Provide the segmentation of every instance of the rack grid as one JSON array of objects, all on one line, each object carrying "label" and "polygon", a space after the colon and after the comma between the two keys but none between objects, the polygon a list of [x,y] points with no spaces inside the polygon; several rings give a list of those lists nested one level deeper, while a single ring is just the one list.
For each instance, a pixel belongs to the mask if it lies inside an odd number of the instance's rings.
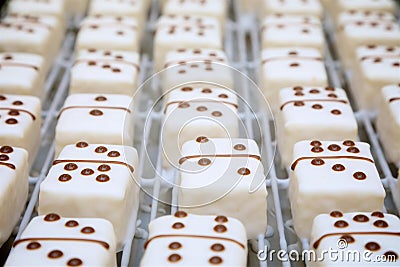
[{"label": "rack grid", "polygon": [[[140,105],[136,106],[135,147],[139,153],[139,163],[138,174],[143,190],[140,197],[141,203],[137,222],[132,222],[123,250],[118,255],[119,266],[138,266],[144,251],[143,246],[148,235],[147,228],[149,222],[159,216],[176,212],[177,189],[162,179],[166,177],[171,183],[177,178],[177,171],[163,170],[161,162],[161,143],[158,135],[163,115],[160,110],[149,111],[160,95],[158,77],[148,80],[153,74],[151,52],[144,49],[141,61],[139,83],[144,85],[135,97]],[[239,116],[246,127],[248,138],[254,138],[262,149],[263,163],[266,167],[266,173],[268,196],[268,228],[255,241],[249,241],[249,255],[248,266],[304,266],[304,262],[277,261],[277,259],[262,261],[257,259],[257,251],[266,249],[282,250],[286,252],[293,250],[300,251],[309,247],[308,240],[298,240],[292,226],[290,208],[287,196],[288,180],[288,171],[280,167],[279,156],[275,156],[276,146],[276,138],[273,118],[254,100],[254,106],[241,109]],[[0,252],[1,257],[6,254],[14,238],[19,238],[32,217],[35,216],[40,184],[46,176],[54,158],[54,132],[58,113],[68,93],[70,71],[74,55],[74,45],[80,18],[73,18],[70,22],[63,45],[46,82],[46,100],[43,104],[42,144],[36,160],[30,173],[30,197],[25,211],[8,244],[3,246]],[[328,18],[324,18],[324,25],[327,44],[325,52],[325,63],[331,86],[345,88],[353,105],[360,130],[360,140],[370,143],[387,196],[385,200],[385,211],[398,215],[400,208],[400,196],[396,188],[395,167],[387,162],[374,127],[374,122],[376,115],[357,109],[349,87],[350,72],[343,70],[336,56],[332,24]],[[238,0],[231,0],[230,15],[225,28],[225,49],[232,67],[249,79],[238,79],[235,90],[245,99],[251,99],[254,88],[253,81],[257,82],[258,70],[260,62],[260,43],[258,22],[255,16],[241,13],[238,7]],[[151,42],[156,23],[160,10],[157,0],[153,0],[148,18],[144,42]],[[172,205],[165,205],[157,201],[160,195],[171,192]],[[0,262],[6,260],[0,257]]]}]

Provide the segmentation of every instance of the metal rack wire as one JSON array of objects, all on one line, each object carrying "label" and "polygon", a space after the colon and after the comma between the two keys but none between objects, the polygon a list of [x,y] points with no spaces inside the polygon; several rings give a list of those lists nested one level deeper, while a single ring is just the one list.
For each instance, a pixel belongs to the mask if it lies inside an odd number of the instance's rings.
[{"label": "metal rack wire", "polygon": [[[147,80],[153,73],[151,51],[144,51],[141,58],[139,84],[143,84],[143,88],[136,97],[141,104],[136,107],[135,146],[139,153],[138,176],[144,189],[140,196],[141,204],[137,222],[132,222],[125,246],[118,256],[120,266],[138,266],[147,234],[148,223],[156,217],[176,211],[177,190],[160,178],[166,176],[170,182],[177,178],[177,171],[167,171],[162,168],[161,159],[161,145],[159,134],[163,115],[161,111],[154,110],[148,113],[160,93],[157,79]],[[292,226],[290,208],[287,197],[288,177],[287,171],[281,168],[275,157],[276,145],[276,138],[273,120],[260,109],[255,107],[254,112],[246,106],[239,115],[247,129],[247,137],[255,139],[261,147],[265,166],[272,166],[267,170],[268,208],[268,229],[255,241],[249,243],[249,259],[248,266],[290,266],[295,263],[304,266],[303,262],[297,263],[286,261],[280,262],[276,260],[258,261],[256,252],[265,248],[285,251],[308,249],[308,240],[298,240]],[[38,157],[32,168],[29,181],[31,186],[30,197],[26,210],[16,230],[16,238],[18,238],[36,212],[40,184],[46,176],[54,158],[54,131],[58,113],[68,93],[70,70],[72,65],[74,44],[77,31],[76,20],[72,20],[59,55],[47,79],[46,86],[46,100],[43,106],[42,145]],[[236,0],[232,0],[230,16],[226,26],[225,49],[232,66],[244,75],[256,81],[260,58],[259,34],[256,17],[241,14]],[[388,194],[385,207],[389,213],[397,213],[394,203],[400,208],[400,197],[396,189],[397,180],[394,176],[393,170],[386,160],[374,128],[374,116],[361,110],[355,112],[360,129],[360,140],[370,142],[383,184]],[[331,86],[344,87],[351,96],[351,91],[348,85],[349,73],[344,72],[334,50],[334,40],[331,33],[333,32],[331,22],[327,18],[324,22],[326,32],[327,48],[325,52],[325,63]],[[145,41],[151,40],[156,21],[160,13],[158,1],[153,1],[148,18]],[[251,89],[255,86],[250,79],[241,79],[234,89],[246,99],[251,99]],[[164,190],[171,190],[172,206],[162,204],[156,200]],[[260,135],[259,128],[263,130]]]}]

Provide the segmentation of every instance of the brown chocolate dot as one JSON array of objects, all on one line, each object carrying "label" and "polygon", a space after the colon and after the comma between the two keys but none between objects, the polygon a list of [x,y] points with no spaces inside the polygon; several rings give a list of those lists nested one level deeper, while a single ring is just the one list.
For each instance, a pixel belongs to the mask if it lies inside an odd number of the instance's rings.
[{"label": "brown chocolate dot", "polygon": [[67,263],[67,266],[80,266],[84,263],[83,262],[81,259],[77,258],[72,258],[74,259],[70,259]]},{"label": "brown chocolate dot", "polygon": [[202,90],[202,94],[203,93],[209,94],[212,93],[212,90],[208,88],[206,88]]},{"label": "brown chocolate dot", "polygon": [[319,147],[317,146],[322,146],[322,143],[319,141],[315,140],[310,143],[311,146],[314,146]]},{"label": "brown chocolate dot", "polygon": [[111,55],[111,51],[104,51],[104,55],[106,56],[110,56]]},{"label": "brown chocolate dot", "polygon": [[242,151],[246,150],[246,146],[242,144],[236,144],[234,147],[235,150]]},{"label": "brown chocolate dot", "polygon": [[107,69],[111,68],[111,65],[106,64],[102,66],[102,68]]},{"label": "brown chocolate dot", "polygon": [[366,249],[372,251],[378,251],[380,249],[380,245],[378,243],[374,242],[368,242],[365,246]]},{"label": "brown chocolate dot", "polygon": [[103,146],[100,146],[96,148],[95,151],[97,153],[103,153],[107,152],[108,149],[107,148]]},{"label": "brown chocolate dot", "polygon": [[90,115],[95,116],[102,116],[103,114],[103,112],[102,111],[97,109],[94,109],[90,111]]},{"label": "brown chocolate dot", "polygon": [[298,55],[298,52],[296,51],[290,51],[289,50],[288,55]]},{"label": "brown chocolate dot", "polygon": [[338,96],[336,94],[332,93],[327,95],[329,96],[327,97],[334,98],[338,98]]},{"label": "brown chocolate dot", "polygon": [[217,117],[221,117],[223,115],[222,112],[218,111],[215,111],[211,113],[212,116]]},{"label": "brown chocolate dot", "polygon": [[340,240],[345,240],[347,244],[350,244],[355,242],[355,240],[352,236],[348,235],[344,235],[340,237]]},{"label": "brown chocolate dot", "polygon": [[213,265],[223,264],[222,263],[223,261],[221,257],[215,256],[213,258],[212,256],[209,260],[209,263]]},{"label": "brown chocolate dot", "polygon": [[61,182],[66,182],[71,180],[72,178],[72,176],[68,174],[63,174],[59,176],[58,180]]},{"label": "brown chocolate dot", "polygon": [[78,169],[78,166],[74,163],[69,163],[65,165],[64,168],[64,169],[68,171],[72,171]]},{"label": "brown chocolate dot", "polygon": [[181,229],[185,227],[185,225],[184,224],[180,222],[177,222],[173,224],[172,227],[174,229]]},{"label": "brown chocolate dot", "polygon": [[309,92],[309,93],[314,94],[318,94],[321,92],[317,89],[311,89]]},{"label": "brown chocolate dot", "polygon": [[220,98],[224,98],[224,99],[228,98],[228,95],[226,94],[219,94],[218,97]]},{"label": "brown chocolate dot", "polygon": [[111,151],[106,155],[109,157],[119,157],[120,156],[120,152],[116,151]]},{"label": "brown chocolate dot", "polygon": [[219,243],[215,243],[217,244],[213,244],[211,247],[211,250],[217,252],[221,252],[225,250],[225,249],[224,245],[223,245]]},{"label": "brown chocolate dot", "polygon": [[20,114],[21,113],[17,110],[10,110],[8,113],[8,115],[13,116],[19,116]]},{"label": "brown chocolate dot", "polygon": [[190,104],[185,102],[181,103],[177,106],[180,108],[189,108],[190,106]]},{"label": "brown chocolate dot", "polygon": [[211,160],[206,158],[201,158],[198,162],[199,165],[202,166],[207,166],[211,164]]},{"label": "brown chocolate dot", "polygon": [[88,147],[89,144],[85,142],[78,142],[76,145],[77,148],[83,148]]},{"label": "brown chocolate dot", "polygon": [[198,64],[191,64],[190,67],[193,68],[198,68]]},{"label": "brown chocolate dot", "polygon": [[400,67],[400,63],[398,62],[396,62],[391,65],[394,67]]},{"label": "brown chocolate dot", "polygon": [[356,147],[349,147],[346,151],[350,153],[360,153],[360,150]]},{"label": "brown chocolate dot", "polygon": [[106,164],[103,164],[101,165],[96,169],[101,172],[106,172],[111,170],[111,167],[110,166]]},{"label": "brown chocolate dot", "polygon": [[251,173],[251,171],[247,168],[242,168],[238,169],[237,173],[241,175],[250,175]]},{"label": "brown chocolate dot", "polygon": [[197,138],[196,141],[196,142],[201,143],[206,143],[210,140],[208,138],[204,136],[201,136]]},{"label": "brown chocolate dot", "polygon": [[362,214],[357,214],[359,215],[355,215],[353,218],[354,221],[359,222],[368,222],[369,220],[370,219],[366,216]]},{"label": "brown chocolate dot", "polygon": [[9,160],[9,156],[2,154],[0,156],[0,161],[8,161]]},{"label": "brown chocolate dot", "polygon": [[51,259],[54,259],[59,258],[63,256],[63,252],[59,250],[52,250],[52,251],[48,253],[48,257]]},{"label": "brown chocolate dot", "polygon": [[103,96],[99,96],[95,98],[95,101],[100,101],[98,102],[107,101],[107,98]]},{"label": "brown chocolate dot", "polygon": [[304,106],[305,105],[303,101],[295,101],[294,104],[294,106]]},{"label": "brown chocolate dot", "polygon": [[70,220],[66,222],[65,225],[67,227],[75,227],[79,226],[79,223],[75,220]]},{"label": "brown chocolate dot", "polygon": [[310,150],[315,153],[320,153],[324,151],[325,150],[321,147],[314,147]]},{"label": "brown chocolate dot", "polygon": [[314,109],[320,110],[323,109],[323,106],[319,104],[315,104],[311,107]]},{"label": "brown chocolate dot", "polygon": [[228,222],[228,218],[226,216],[220,215],[216,217],[214,221],[218,222],[219,223],[224,223]]},{"label": "brown chocolate dot", "polygon": [[116,73],[120,73],[122,71],[118,68],[114,68],[113,67],[112,72]]},{"label": "brown chocolate dot", "polygon": [[183,258],[178,254],[173,254],[168,257],[168,261],[173,262],[177,262],[181,260]]},{"label": "brown chocolate dot", "polygon": [[302,91],[303,89],[303,87],[297,86],[292,89],[295,91]]},{"label": "brown chocolate dot", "polygon": [[304,93],[300,92],[296,92],[295,95],[296,96],[304,96]]},{"label": "brown chocolate dot", "polygon": [[178,73],[181,74],[185,74],[186,72],[186,70],[179,70]]},{"label": "brown chocolate dot", "polygon": [[347,140],[343,142],[343,145],[346,146],[351,146],[349,147],[354,146],[355,146],[355,143],[354,142],[350,140]]},{"label": "brown chocolate dot", "polygon": [[193,90],[193,88],[191,87],[184,87],[180,89],[182,90],[180,91],[188,92]]},{"label": "brown chocolate dot", "polygon": [[335,164],[332,168],[332,170],[340,172],[345,170],[345,167],[341,164]]},{"label": "brown chocolate dot", "polygon": [[378,63],[382,62],[382,60],[379,56],[377,59],[376,57],[373,61],[374,63]]},{"label": "brown chocolate dot", "polygon": [[86,234],[91,234],[95,232],[95,229],[92,227],[88,227],[90,226],[86,227],[85,227],[81,229],[81,233]]},{"label": "brown chocolate dot", "polygon": [[11,104],[16,105],[18,106],[23,105],[23,102],[18,100],[16,101],[15,101]]},{"label": "brown chocolate dot", "polygon": [[202,112],[209,110],[207,109],[208,108],[204,106],[200,106],[196,108],[197,111]]},{"label": "brown chocolate dot", "polygon": [[188,216],[188,214],[184,211],[179,211],[175,212],[174,216],[177,218],[184,218]]},{"label": "brown chocolate dot", "polygon": [[121,55],[117,55],[116,54],[115,59],[119,60],[123,60],[125,58]]},{"label": "brown chocolate dot", "polygon": [[50,222],[54,222],[60,220],[61,217],[57,214],[53,213],[49,213],[51,214],[47,214],[44,218],[44,221]]},{"label": "brown chocolate dot", "polygon": [[343,217],[343,213],[339,211],[332,211],[330,214],[331,217],[338,218]]},{"label": "brown chocolate dot", "polygon": [[361,172],[357,172],[353,174],[353,177],[358,180],[365,180],[367,177],[365,173]]},{"label": "brown chocolate dot", "polygon": [[89,168],[86,168],[82,170],[81,173],[81,174],[85,176],[89,176],[95,173],[94,172],[93,170]]},{"label": "brown chocolate dot", "polygon": [[180,249],[182,246],[182,244],[178,242],[174,242],[170,243],[168,247],[170,248],[168,249],[175,250]]},{"label": "brown chocolate dot", "polygon": [[334,151],[336,152],[341,150],[341,147],[339,145],[333,144],[331,145],[329,145],[328,148],[329,150]]},{"label": "brown chocolate dot", "polygon": [[342,220],[338,220],[340,221],[335,222],[334,226],[338,228],[344,228],[348,226],[349,225],[346,221]]},{"label": "brown chocolate dot", "polygon": [[96,49],[90,48],[92,49],[88,49],[88,52],[93,53],[97,51]]},{"label": "brown chocolate dot", "polygon": [[375,227],[382,228],[387,228],[389,226],[387,222],[383,220],[378,220],[373,223],[373,224]]},{"label": "brown chocolate dot", "polygon": [[10,118],[5,121],[7,124],[13,125],[18,123],[18,120],[17,120],[13,118]]},{"label": "brown chocolate dot", "polygon": [[213,228],[215,232],[219,233],[223,233],[227,231],[227,229],[224,225],[220,224],[217,225]]},{"label": "brown chocolate dot", "polygon": [[335,109],[330,112],[334,115],[340,115],[343,113],[339,110]]},{"label": "brown chocolate dot", "polygon": [[96,177],[96,181],[100,182],[102,183],[107,182],[111,179],[110,178],[108,175],[104,174],[101,174]]},{"label": "brown chocolate dot", "polygon": [[90,66],[95,66],[97,63],[94,61],[88,61],[87,65],[88,64]]},{"label": "brown chocolate dot", "polygon": [[383,213],[379,211],[376,211],[372,213],[371,216],[375,217],[384,218],[384,214]]},{"label": "brown chocolate dot", "polygon": [[5,60],[11,60],[14,58],[10,55],[6,55],[2,58]]},{"label": "brown chocolate dot", "polygon": [[298,67],[301,65],[298,63],[292,63],[288,66],[293,67]]},{"label": "brown chocolate dot", "polygon": [[314,159],[311,161],[312,166],[313,165],[318,166],[324,165],[325,163],[322,159],[318,158]]},{"label": "brown chocolate dot", "polygon": [[333,91],[337,90],[333,87],[329,86],[324,88],[326,89],[324,90],[329,91]]},{"label": "brown chocolate dot", "polygon": [[25,247],[29,250],[33,250],[38,249],[42,246],[41,245],[39,242],[31,242]]},{"label": "brown chocolate dot", "polygon": [[0,148],[0,152],[3,153],[4,153],[8,154],[13,152],[14,151],[12,147],[10,146],[3,146]]},{"label": "brown chocolate dot", "polygon": [[399,257],[398,254],[393,251],[388,251],[383,254],[385,256],[385,260],[386,258],[388,262],[393,262],[397,261]]},{"label": "brown chocolate dot", "polygon": [[386,50],[388,52],[394,52],[395,48],[393,47],[387,47]]}]

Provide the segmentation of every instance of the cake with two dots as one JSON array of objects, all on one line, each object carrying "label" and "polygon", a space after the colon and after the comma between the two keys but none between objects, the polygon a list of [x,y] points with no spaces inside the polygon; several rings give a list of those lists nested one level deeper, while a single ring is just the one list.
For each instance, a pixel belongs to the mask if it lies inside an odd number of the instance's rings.
[{"label": "cake with two dots", "polygon": [[340,210],[344,212],[354,212],[361,211],[370,212],[382,210],[386,193],[381,182],[374,160],[371,153],[369,144],[361,142],[356,142],[349,140],[338,142],[313,140],[315,141],[302,141],[295,144],[294,148],[294,159],[291,166],[289,188],[289,196],[293,218],[293,223],[295,231],[300,238],[310,238],[311,228],[313,220],[318,214],[329,213],[336,210]]},{"label": "cake with two dots", "polygon": [[172,215],[160,217],[149,223],[149,237],[145,247],[145,252],[140,264],[141,267],[160,266],[216,266],[232,266],[243,267],[247,265],[247,241],[246,232],[241,222],[234,218],[221,215],[215,216],[204,216],[188,214],[182,211],[179,211]]},{"label": "cake with two dots", "polygon": [[96,218],[74,218],[62,217],[54,212],[40,216],[34,217],[23,231],[21,237],[14,242],[12,250],[4,266],[105,266],[116,266],[116,241],[113,226],[107,220]]}]

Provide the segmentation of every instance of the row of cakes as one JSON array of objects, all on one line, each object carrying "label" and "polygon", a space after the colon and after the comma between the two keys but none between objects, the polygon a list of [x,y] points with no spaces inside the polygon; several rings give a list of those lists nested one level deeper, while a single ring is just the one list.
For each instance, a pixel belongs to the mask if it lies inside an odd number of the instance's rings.
[{"label": "row of cakes", "polygon": [[[26,265],[44,265],[91,266],[95,265],[110,266],[116,265],[116,251],[121,250],[135,224],[139,198],[139,187],[136,180],[138,161],[137,153],[133,146],[134,115],[132,99],[136,86],[139,69],[140,32],[143,27],[137,23],[144,22],[148,1],[105,1],[91,1],[88,10],[89,16],[81,22],[75,47],[75,61],[71,69],[70,93],[59,113],[56,129],[56,158],[47,176],[40,186],[38,209],[39,216],[34,218],[23,232],[21,238],[16,241],[5,266]],[[42,6],[48,8],[63,1],[52,0],[44,2],[38,1],[22,1],[26,7]],[[84,9],[76,12],[84,13]]]},{"label": "row of cakes", "polygon": [[[312,240],[314,250],[319,253],[325,249],[338,249],[337,242],[345,236],[350,248],[370,251],[375,255],[393,255],[394,261],[390,264],[398,264],[400,253],[395,245],[398,240],[397,235],[385,234],[398,230],[398,217],[382,214],[385,193],[368,143],[356,142],[358,138],[358,126],[347,96],[343,89],[328,86],[328,78],[322,54],[325,50],[324,32],[319,17],[300,8],[293,12],[302,2],[309,3],[313,1],[264,1],[269,3],[271,10],[280,10],[279,13],[272,13],[263,20],[261,35],[263,48],[260,69],[261,87],[276,117],[278,149],[280,153],[282,166],[289,168],[290,175],[289,191],[294,228],[299,238]],[[326,258],[322,261],[313,261],[309,265],[326,266],[331,259]],[[377,223],[374,217],[385,218],[394,222],[390,224],[384,220],[382,227],[380,218]],[[352,224],[348,219],[354,216],[354,221],[371,222],[363,224]],[[368,236],[371,242],[364,244],[363,236]],[[339,223],[329,224],[333,217],[338,219]],[[291,10],[286,15],[281,10]],[[368,243],[381,244],[374,247]],[[349,12],[349,16],[358,14]],[[353,212],[364,212],[357,215]],[[351,265],[355,262],[346,262]],[[337,3],[342,1],[329,1]],[[375,231],[380,227],[384,229]]]}]

